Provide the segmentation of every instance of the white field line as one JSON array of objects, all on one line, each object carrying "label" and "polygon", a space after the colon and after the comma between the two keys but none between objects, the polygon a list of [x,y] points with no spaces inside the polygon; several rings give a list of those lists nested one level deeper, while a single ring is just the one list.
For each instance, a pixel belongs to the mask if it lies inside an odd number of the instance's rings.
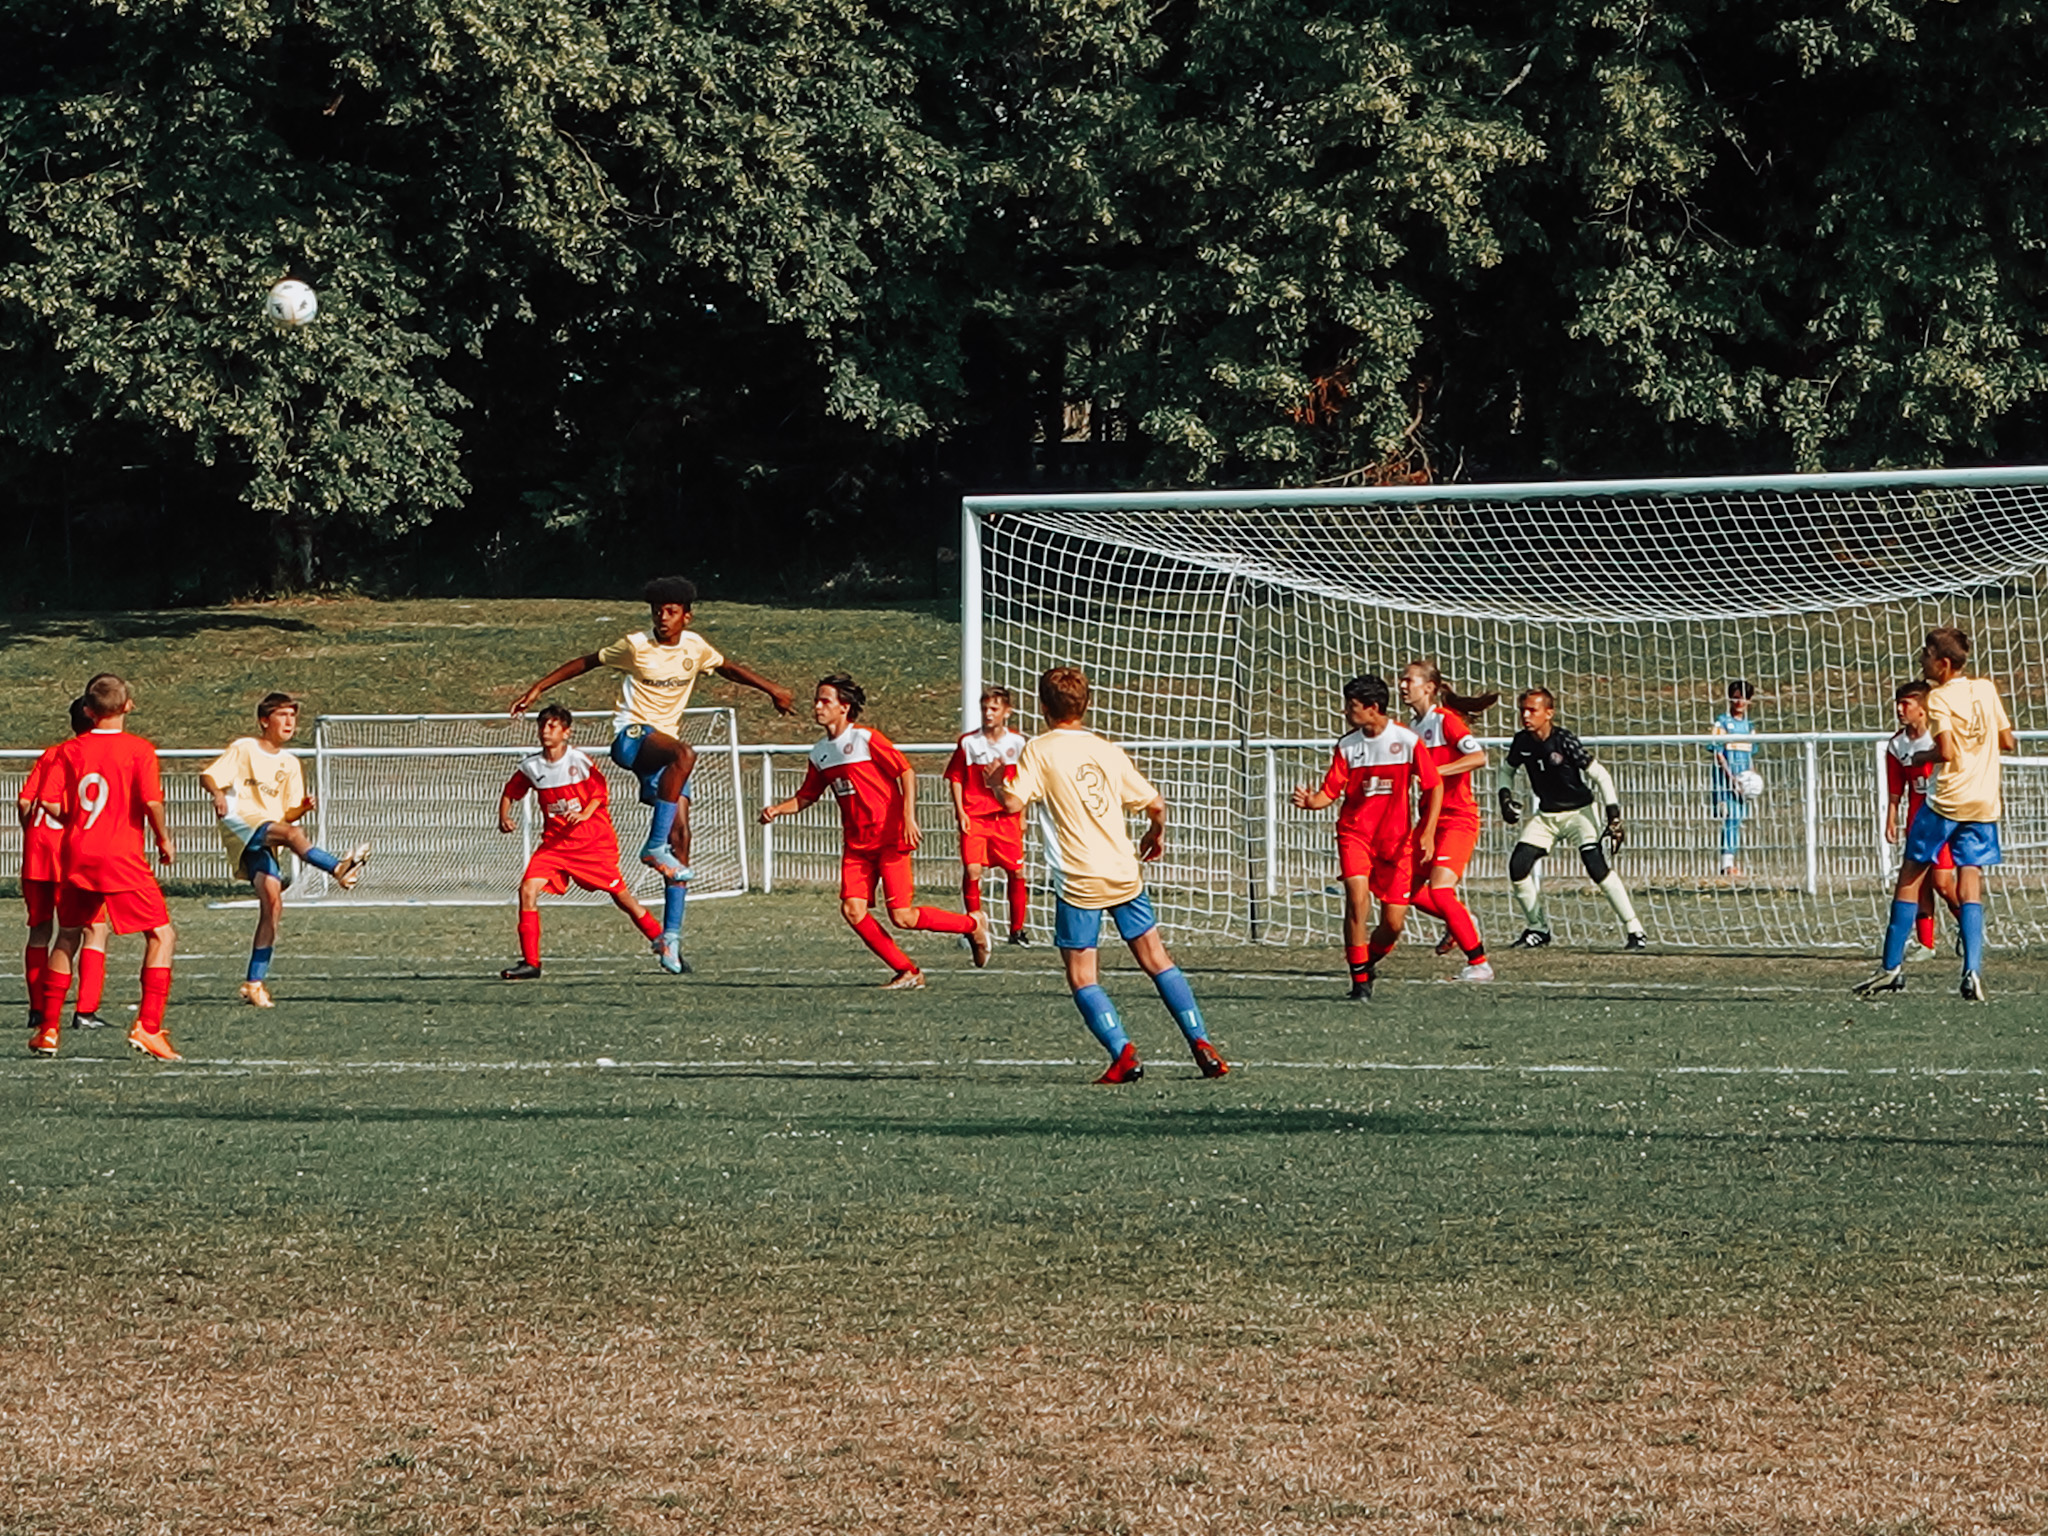
[{"label": "white field line", "polygon": [[[322,1062],[275,1058],[191,1057],[178,1064],[151,1065],[152,1075],[321,1077],[329,1076],[598,1073],[626,1074],[944,1070],[956,1071],[992,1068],[1071,1069],[1085,1064],[1077,1058],[972,1057],[968,1058],[731,1058],[620,1060],[609,1059],[431,1060],[382,1059]],[[1831,1078],[1936,1078],[2031,1079],[2048,1077],[2048,1068],[1880,1067],[1700,1065],[1635,1067],[1592,1063],[1401,1062],[1378,1060],[1301,1060],[1248,1058],[1232,1062],[1235,1068],[1278,1072],[1496,1075],[1506,1077],[1537,1076]],[[54,1062],[19,1060],[0,1065],[0,1077],[24,1079],[48,1075],[65,1065],[136,1063],[132,1054],[88,1056],[66,1052]]]}]

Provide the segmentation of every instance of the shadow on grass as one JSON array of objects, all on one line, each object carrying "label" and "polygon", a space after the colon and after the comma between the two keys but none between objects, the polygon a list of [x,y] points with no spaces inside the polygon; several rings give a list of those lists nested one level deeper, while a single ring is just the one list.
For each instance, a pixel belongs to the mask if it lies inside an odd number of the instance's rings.
[{"label": "shadow on grass", "polygon": [[186,640],[206,632],[263,630],[298,633],[318,632],[318,625],[280,613],[208,610],[172,611],[111,614],[31,614],[0,620],[0,645],[35,640],[75,640],[96,643],[117,643],[141,640]]}]

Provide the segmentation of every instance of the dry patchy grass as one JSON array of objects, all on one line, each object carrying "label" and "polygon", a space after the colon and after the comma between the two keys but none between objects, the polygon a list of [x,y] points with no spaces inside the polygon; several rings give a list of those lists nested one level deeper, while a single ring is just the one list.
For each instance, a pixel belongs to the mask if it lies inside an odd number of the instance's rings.
[{"label": "dry patchy grass", "polygon": [[987,1531],[2035,1531],[2048,1515],[2048,1405],[2039,1311],[1967,1299],[1949,1312],[1945,1336],[1969,1341],[1994,1309],[1996,1345],[1869,1337],[1817,1312],[1759,1323],[1722,1317],[1682,1323],[1540,1309],[1321,1320],[1310,1337],[1245,1341],[1197,1311],[1150,1308],[1119,1332],[1099,1318],[1037,1322],[978,1354],[920,1351],[829,1333],[762,1347],[731,1339],[715,1317],[545,1329],[440,1311],[375,1331],[350,1309],[192,1327],[51,1315],[0,1350],[0,1430],[9,1446],[8,1531],[470,1530]]}]

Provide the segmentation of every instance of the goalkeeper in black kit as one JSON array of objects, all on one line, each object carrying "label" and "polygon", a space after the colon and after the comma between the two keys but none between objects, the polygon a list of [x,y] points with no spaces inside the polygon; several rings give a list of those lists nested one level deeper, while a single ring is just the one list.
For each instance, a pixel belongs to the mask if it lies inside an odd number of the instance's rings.
[{"label": "goalkeeper in black kit", "polygon": [[[1566,840],[1577,847],[1585,870],[1624,924],[1627,950],[1643,950],[1648,941],[1626,888],[1608,862],[1607,850],[1619,850],[1625,840],[1625,829],[1612,778],[1570,731],[1554,724],[1555,698],[1545,687],[1525,690],[1518,698],[1522,726],[1500,761],[1497,793],[1503,821],[1517,825],[1522,811],[1513,794],[1515,771],[1526,770],[1538,809],[1522,829],[1508,864],[1513,893],[1526,925],[1515,946],[1532,949],[1550,944],[1551,936],[1536,875],[1537,867],[1557,841]],[[1604,820],[1596,807],[1596,789]]]}]

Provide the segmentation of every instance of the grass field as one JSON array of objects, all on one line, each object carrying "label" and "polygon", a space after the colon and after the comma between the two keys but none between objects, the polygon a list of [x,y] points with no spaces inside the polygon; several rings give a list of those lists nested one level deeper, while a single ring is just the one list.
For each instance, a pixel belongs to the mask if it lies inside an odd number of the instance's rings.
[{"label": "grass field", "polygon": [[[103,1034],[71,1035],[58,1061],[0,1058],[7,1252],[0,1262],[1,1531],[1353,1530],[2039,1531],[2048,1521],[2048,1232],[2041,1195],[2048,1170],[2048,966],[2001,962],[1992,1006],[1965,1010],[1937,974],[1881,1006],[1847,1000],[1852,961],[1516,956],[1489,989],[1441,984],[1445,965],[1405,952],[1373,1005],[1343,1003],[1328,953],[1243,949],[1183,954],[1236,1073],[1201,1082],[1141,976],[1111,978],[1153,1072],[1129,1090],[1087,1087],[1100,1064],[1043,951],[1000,950],[988,973],[920,935],[931,990],[895,996],[820,895],[781,895],[695,907],[692,978],[662,978],[615,916],[552,910],[547,977],[518,989],[492,976],[512,953],[509,910],[310,909],[290,914],[269,1015],[232,1004],[250,914],[181,903],[184,950],[170,1025],[188,1062],[158,1069]],[[118,951],[111,1001],[133,1001],[132,953]]]}]

